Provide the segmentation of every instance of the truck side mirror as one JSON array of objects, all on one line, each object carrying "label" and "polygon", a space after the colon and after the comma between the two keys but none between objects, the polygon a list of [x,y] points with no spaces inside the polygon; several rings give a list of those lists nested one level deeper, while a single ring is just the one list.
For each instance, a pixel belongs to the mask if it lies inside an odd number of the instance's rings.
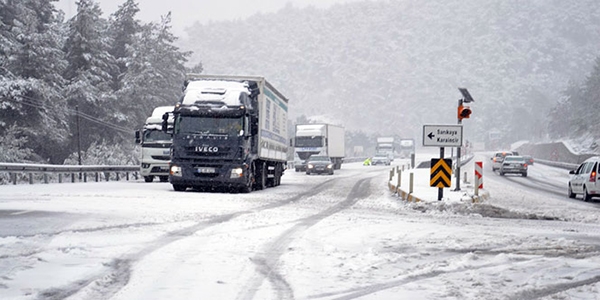
[{"label": "truck side mirror", "polygon": [[141,137],[140,132],[141,131],[137,130],[135,132],[135,143],[140,144],[141,142]]},{"label": "truck side mirror", "polygon": [[168,113],[164,113],[162,117],[162,131],[166,133],[167,133],[168,129]]}]

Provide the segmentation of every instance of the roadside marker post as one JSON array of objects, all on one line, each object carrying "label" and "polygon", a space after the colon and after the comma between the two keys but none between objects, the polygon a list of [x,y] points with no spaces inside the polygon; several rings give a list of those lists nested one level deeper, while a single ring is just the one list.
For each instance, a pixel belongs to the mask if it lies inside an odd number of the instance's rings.
[{"label": "roadside marker post", "polygon": [[475,162],[475,187],[474,192],[475,190],[475,195],[478,196],[479,194],[479,189],[483,189],[483,165],[481,161],[477,162]]}]

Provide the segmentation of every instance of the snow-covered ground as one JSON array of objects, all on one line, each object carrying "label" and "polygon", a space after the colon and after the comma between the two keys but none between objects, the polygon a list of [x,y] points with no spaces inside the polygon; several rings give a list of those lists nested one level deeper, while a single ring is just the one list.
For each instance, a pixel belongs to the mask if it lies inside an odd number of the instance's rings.
[{"label": "snow-covered ground", "polygon": [[[445,199],[410,203],[400,200],[388,190],[389,167],[366,167],[358,163],[347,164],[333,176],[313,176],[287,171],[279,187],[246,194],[175,192],[165,183],[125,182],[0,186],[0,299],[418,299],[600,299],[600,245],[599,204],[570,199],[551,190],[537,190],[527,186],[539,182],[554,182],[559,186],[569,178],[563,170],[538,165],[531,167],[529,177],[498,176],[490,171],[484,160],[484,186],[491,196],[486,202],[474,204],[448,191]],[[414,193],[427,194],[431,188],[418,185]]]}]

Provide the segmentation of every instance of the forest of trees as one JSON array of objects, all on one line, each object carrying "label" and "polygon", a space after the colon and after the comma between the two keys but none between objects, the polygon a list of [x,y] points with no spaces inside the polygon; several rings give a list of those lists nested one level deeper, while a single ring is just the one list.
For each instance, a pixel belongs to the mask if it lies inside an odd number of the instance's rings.
[{"label": "forest of trees", "polygon": [[[57,10],[51,0],[0,0],[0,162],[40,162],[58,164],[75,164],[79,163],[78,149],[82,149],[81,161],[85,164],[107,163],[108,158],[112,164],[134,164],[137,158],[134,149],[134,130],[141,126],[154,107],[162,105],[174,105],[179,97],[189,55],[175,46],[177,37],[172,34],[170,14],[164,15],[160,21],[144,24],[135,17],[139,10],[136,0],[127,0],[107,19],[102,17],[103,13],[94,0],[78,0],[76,15],[66,21],[63,12]],[[196,65],[194,71],[201,71],[201,65]]]},{"label": "forest of trees", "polygon": [[542,0],[518,2],[466,0],[432,0],[422,5],[418,2],[366,1],[337,5],[325,10],[287,6],[276,13],[258,14],[242,20],[196,24],[181,44],[195,52],[184,51],[177,46],[179,40],[172,32],[169,12],[156,22],[143,23],[136,18],[140,8],[135,0],[126,0],[107,19],[94,0],[78,0],[76,14],[69,19],[53,5],[54,0],[0,0],[0,162],[31,162],[61,164],[79,164],[78,148],[83,164],[138,164],[133,131],[141,126],[154,107],[175,104],[180,96],[184,74],[189,71],[222,74],[260,74],[270,79],[290,100],[291,118],[327,115],[347,128],[348,145],[368,145],[379,133],[418,137],[423,124],[456,122],[455,107],[459,94],[456,87],[465,85],[476,98],[468,125],[470,139],[481,139],[492,129],[501,131],[505,138],[522,139],[547,137],[558,139],[589,135],[600,139],[600,63],[598,45],[600,41],[600,2],[593,0]]}]

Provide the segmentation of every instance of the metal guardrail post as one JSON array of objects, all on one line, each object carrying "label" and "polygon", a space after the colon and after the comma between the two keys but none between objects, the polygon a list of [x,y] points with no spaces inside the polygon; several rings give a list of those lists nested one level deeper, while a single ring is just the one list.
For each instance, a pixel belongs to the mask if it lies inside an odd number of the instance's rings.
[{"label": "metal guardrail post", "polygon": [[71,173],[71,182],[74,183],[75,183],[75,173]]},{"label": "metal guardrail post", "polygon": [[119,172],[116,172],[116,181],[119,181],[120,180],[120,176]]},{"label": "metal guardrail post", "polygon": [[129,172],[126,172],[126,180],[129,181]]},{"label": "metal guardrail post", "polygon": [[16,186],[17,180],[17,178],[16,173],[10,173],[11,180],[14,186],[15,184]]},{"label": "metal guardrail post", "polygon": [[413,193],[414,179],[414,173],[410,173],[409,182],[409,194],[412,194]]},{"label": "metal guardrail post", "polygon": [[64,174],[60,173],[58,175],[58,182],[61,183],[62,183],[62,175]]},{"label": "metal guardrail post", "polygon": [[99,174],[97,171],[95,174],[95,181],[98,182],[99,182]]},{"label": "metal guardrail post", "polygon": [[32,173],[28,173],[29,180],[29,184],[33,184],[33,175]]},{"label": "metal guardrail post", "polygon": [[397,175],[398,173],[397,184],[397,188],[400,188],[401,186],[401,171],[398,171]]},{"label": "metal guardrail post", "polygon": [[83,177],[84,182],[87,182],[87,173],[85,173],[84,172]]},{"label": "metal guardrail post", "polygon": [[46,173],[43,174],[44,183],[47,184],[48,184],[49,180],[48,179],[48,174]]}]

